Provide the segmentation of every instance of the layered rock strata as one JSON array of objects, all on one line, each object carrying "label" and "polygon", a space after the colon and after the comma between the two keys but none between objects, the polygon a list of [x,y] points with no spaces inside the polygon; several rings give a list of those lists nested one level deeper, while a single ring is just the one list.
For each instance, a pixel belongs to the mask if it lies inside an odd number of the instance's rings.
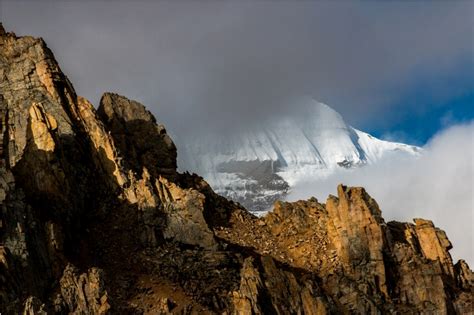
[{"label": "layered rock strata", "polygon": [[467,314],[473,310],[473,273],[463,260],[453,264],[449,251],[451,245],[445,233],[426,220],[416,219],[414,223],[385,222],[377,204],[363,188],[338,187],[337,196],[330,196],[325,204],[313,199],[291,203],[277,202],[272,212],[261,218],[255,217],[240,206],[216,194],[200,176],[176,172],[176,148],[164,128],[143,105],[116,94],[105,93],[97,110],[86,100],[77,95],[42,39],[17,36],[0,28],[0,172],[0,313],[5,314],[363,314]]}]

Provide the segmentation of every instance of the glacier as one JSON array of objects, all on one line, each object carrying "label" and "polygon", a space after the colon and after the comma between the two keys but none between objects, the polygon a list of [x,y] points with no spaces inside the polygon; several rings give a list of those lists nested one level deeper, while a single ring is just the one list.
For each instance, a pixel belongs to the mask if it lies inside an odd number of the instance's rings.
[{"label": "glacier", "polygon": [[340,114],[326,104],[311,99],[306,106],[307,110],[303,115],[287,116],[281,119],[269,121],[237,133],[227,134],[215,133],[192,139],[188,139],[178,155],[180,170],[195,172],[202,175],[216,192],[242,204],[253,212],[265,211],[278,199],[282,199],[298,181],[309,176],[324,177],[341,168],[349,169],[375,163],[392,152],[396,152],[416,156],[421,153],[421,148],[407,144],[385,141],[350,126],[346,123]]}]

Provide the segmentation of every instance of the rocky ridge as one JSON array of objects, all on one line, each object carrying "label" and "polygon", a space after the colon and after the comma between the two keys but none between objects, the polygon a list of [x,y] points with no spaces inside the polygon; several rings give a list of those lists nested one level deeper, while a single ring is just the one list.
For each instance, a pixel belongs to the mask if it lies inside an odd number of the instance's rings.
[{"label": "rocky ridge", "polygon": [[215,314],[373,314],[392,313],[433,314],[468,314],[473,312],[473,273],[463,260],[453,264],[449,251],[451,245],[445,233],[426,220],[416,219],[413,223],[385,222],[377,204],[363,188],[338,187],[337,196],[330,196],[325,204],[313,199],[293,203],[277,202],[273,211],[258,219],[239,205],[216,194],[202,178],[193,174],[176,172],[176,148],[163,127],[142,104],[112,93],[105,93],[97,110],[86,100],[78,96],[42,39],[17,36],[0,28],[0,126],[2,134],[0,149],[0,314]]}]

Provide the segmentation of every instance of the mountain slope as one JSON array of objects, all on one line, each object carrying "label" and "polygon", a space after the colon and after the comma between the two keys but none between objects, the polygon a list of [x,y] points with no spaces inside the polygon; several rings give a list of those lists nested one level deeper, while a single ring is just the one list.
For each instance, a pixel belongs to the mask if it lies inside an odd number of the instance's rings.
[{"label": "mountain slope", "polygon": [[452,246],[444,232],[426,220],[416,219],[414,223],[385,222],[377,204],[363,188],[338,186],[337,196],[330,196],[324,204],[313,199],[292,203],[280,202],[264,217],[256,217],[240,206],[216,194],[200,176],[176,172],[176,148],[164,128],[142,104],[113,93],[104,93],[97,110],[85,99],[77,95],[42,39],[6,34],[0,24],[0,129],[2,133],[0,146],[0,314],[355,314],[468,314],[473,308],[473,273],[462,259],[454,264],[449,253]]},{"label": "mountain slope", "polygon": [[384,141],[356,129],[346,124],[341,115],[325,104],[311,100],[307,100],[307,113],[301,116],[291,117],[263,124],[257,128],[249,129],[241,133],[226,135],[211,134],[192,139],[185,143],[180,161],[181,168],[202,174],[216,191],[234,200],[242,203],[250,209],[256,211],[268,209],[275,200],[283,197],[288,190],[304,176],[321,177],[338,168],[351,168],[377,162],[389,153],[400,152],[410,155],[419,155],[420,148],[400,143]]}]

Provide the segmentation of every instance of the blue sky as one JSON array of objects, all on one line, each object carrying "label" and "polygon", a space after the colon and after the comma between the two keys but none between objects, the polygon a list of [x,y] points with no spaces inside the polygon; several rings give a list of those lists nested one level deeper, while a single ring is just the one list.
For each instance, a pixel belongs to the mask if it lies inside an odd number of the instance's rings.
[{"label": "blue sky", "polygon": [[[411,108],[415,107],[420,104],[424,104],[423,108],[402,113],[396,111],[393,113],[388,112],[387,115],[393,115],[394,117],[387,126],[373,129],[367,129],[368,132],[380,138],[417,145],[423,145],[434,135],[440,131],[456,124],[466,123],[474,119],[474,89],[439,102],[432,99],[413,96],[402,100],[403,104]],[[430,91],[423,90],[423,93],[429,93]]]}]

